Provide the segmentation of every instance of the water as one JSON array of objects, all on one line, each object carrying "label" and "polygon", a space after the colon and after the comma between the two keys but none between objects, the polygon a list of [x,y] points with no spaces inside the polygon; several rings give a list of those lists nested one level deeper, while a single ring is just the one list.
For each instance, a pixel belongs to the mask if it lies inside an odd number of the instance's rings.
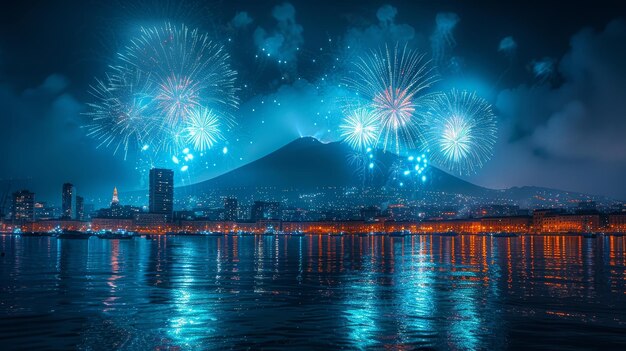
[{"label": "water", "polygon": [[494,238],[481,236],[343,237],[310,236],[301,238],[247,237],[159,237],[154,239],[112,240],[60,240],[52,238],[23,238],[7,235],[0,237],[0,248],[6,255],[0,259],[0,349],[173,350],[202,349],[316,349],[325,350],[348,349],[512,349],[536,348],[551,349],[626,349],[626,239],[617,237],[582,238],[558,236],[540,237]]}]

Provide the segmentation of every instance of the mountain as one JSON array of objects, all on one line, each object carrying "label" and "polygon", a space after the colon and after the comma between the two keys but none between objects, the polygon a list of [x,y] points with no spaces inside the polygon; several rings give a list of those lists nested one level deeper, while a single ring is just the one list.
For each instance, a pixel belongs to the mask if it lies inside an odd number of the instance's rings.
[{"label": "mountain", "polygon": [[[353,152],[346,144],[338,142],[323,143],[312,137],[304,137],[296,140],[268,155],[241,167],[212,179],[186,187],[191,191],[202,191],[208,189],[245,188],[259,188],[263,187],[284,188],[309,189],[324,187],[358,187],[363,185],[363,177],[360,177],[354,164],[350,162]],[[430,167],[428,171],[430,190],[457,193],[481,195],[491,190],[473,184],[453,176],[434,167]],[[375,187],[384,186],[388,182],[391,166],[399,159],[397,155],[375,151],[374,156],[376,167],[367,180],[367,185]]]},{"label": "mountain", "polygon": [[[391,171],[402,159],[396,155],[379,151],[372,154],[376,167],[364,177],[357,171],[363,167],[358,167],[350,161],[354,154],[350,147],[340,142],[323,143],[314,138],[304,136],[257,160],[212,179],[187,186],[176,188],[177,196],[210,198],[216,201],[222,196],[235,196],[248,199],[280,199],[294,203],[306,203],[307,196],[316,195],[318,200],[332,203],[340,199],[350,202],[366,201],[370,203],[390,201],[405,198],[433,204],[489,203],[516,204],[524,208],[573,206],[580,201],[594,200],[603,206],[608,206],[616,201],[608,198],[546,188],[528,186],[497,190],[481,187],[451,175],[433,166],[427,167],[427,181],[416,188],[398,187],[400,180],[392,181]],[[369,201],[360,196],[367,190],[351,193],[351,200],[344,199],[350,194],[350,189],[376,189],[369,192]],[[468,202],[469,197],[476,199]],[[303,198],[300,194],[308,194]]]}]

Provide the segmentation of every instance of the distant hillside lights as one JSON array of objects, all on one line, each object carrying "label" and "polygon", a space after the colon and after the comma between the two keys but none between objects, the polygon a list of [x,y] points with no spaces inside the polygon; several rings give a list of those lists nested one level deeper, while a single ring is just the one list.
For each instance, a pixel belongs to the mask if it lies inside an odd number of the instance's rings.
[{"label": "distant hillside lights", "polygon": [[[10,222],[2,222],[2,231],[17,229],[22,232],[35,231],[48,231],[55,228],[74,230],[123,230],[158,234],[177,232],[193,233],[203,231],[235,232],[245,231],[264,234],[269,225],[277,231],[302,231],[312,234],[326,234],[337,231],[343,231],[349,234],[376,232],[392,232],[408,230],[415,234],[454,233],[474,234],[499,232],[529,234],[610,233],[626,233],[626,207],[622,204],[601,208],[604,212],[599,211],[595,201],[579,201],[576,207],[553,209],[539,209],[532,211],[521,209],[516,205],[504,204],[491,204],[477,205],[465,211],[435,202],[426,202],[419,205],[400,202],[386,203],[377,195],[361,198],[365,202],[385,204],[381,207],[341,204],[342,196],[346,194],[346,189],[333,186],[334,202],[319,201],[318,195],[325,190],[319,189],[311,196],[301,193],[299,198],[303,199],[310,205],[297,207],[286,204],[288,197],[286,192],[282,191],[282,202],[272,201],[256,201],[250,206],[246,202],[242,205],[234,195],[222,197],[223,207],[213,219],[197,217],[205,211],[173,211],[174,189],[174,171],[167,169],[153,169],[150,173],[149,201],[148,212],[139,207],[121,204],[117,187],[113,188],[110,206],[100,210],[92,221],[83,221],[86,217],[84,200],[82,196],[76,196],[76,219],[67,218],[68,211],[62,211],[60,219],[53,219],[54,209],[41,202],[35,202],[35,194],[27,190],[13,192]],[[67,182],[62,189],[62,201],[64,210],[71,209],[73,185]],[[262,192],[255,195],[266,199],[274,188],[266,187]],[[248,202],[254,198],[248,195]],[[249,217],[245,214],[249,208]],[[311,215],[317,216],[311,221]]]}]

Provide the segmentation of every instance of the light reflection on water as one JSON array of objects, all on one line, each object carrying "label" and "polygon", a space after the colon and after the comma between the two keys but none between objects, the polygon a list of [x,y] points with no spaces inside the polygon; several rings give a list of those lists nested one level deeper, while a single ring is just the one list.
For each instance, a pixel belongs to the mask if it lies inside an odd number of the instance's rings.
[{"label": "light reflection on water", "polygon": [[284,349],[413,349],[417,347],[444,349],[492,349],[532,347],[575,349],[589,349],[601,344],[614,348],[626,346],[626,239],[619,237],[601,237],[594,239],[561,236],[501,238],[479,236],[345,237],[316,236],[283,238],[265,237],[157,237],[151,240],[136,238],[132,240],[59,240],[51,238],[28,238],[0,235],[0,246],[6,257],[1,257],[0,334],[3,349],[21,348],[40,349],[256,349],[261,348]]}]

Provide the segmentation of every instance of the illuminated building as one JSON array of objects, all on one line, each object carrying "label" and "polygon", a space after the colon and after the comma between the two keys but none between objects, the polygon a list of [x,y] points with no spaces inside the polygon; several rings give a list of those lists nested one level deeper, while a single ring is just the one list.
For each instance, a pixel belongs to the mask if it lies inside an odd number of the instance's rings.
[{"label": "illuminated building", "polygon": [[142,232],[163,232],[167,230],[166,225],[170,218],[167,214],[151,213],[139,213],[134,215],[134,222],[135,230]]},{"label": "illuminated building", "polygon": [[27,190],[24,190],[13,193],[12,215],[13,221],[25,221],[29,222],[34,221],[34,193]]},{"label": "illuminated building", "polygon": [[622,233],[626,232],[626,214],[625,212],[622,212],[618,213],[608,214],[608,230],[611,232],[618,232]]},{"label": "illuminated building", "polygon": [[279,209],[280,205],[278,202],[255,201],[252,207],[251,212],[251,218],[253,221],[266,220],[273,220],[280,219]]},{"label": "illuminated building", "polygon": [[150,170],[149,179],[149,212],[155,214],[161,214],[166,216],[167,220],[171,220],[173,211],[174,179],[174,174],[172,170],[166,169],[160,169],[154,168]]},{"label": "illuminated building", "polygon": [[111,205],[112,207],[115,204],[119,204],[119,200],[117,188],[115,187],[114,186],[112,198]]},{"label": "illuminated building", "polygon": [[519,206],[511,205],[505,205],[490,204],[484,205],[474,206],[471,210],[471,216],[474,218],[492,217],[511,216],[517,216],[520,212]]},{"label": "illuminated building", "polygon": [[61,218],[69,221],[72,217],[72,205],[73,189],[73,185],[70,183],[64,183],[62,189],[62,211]]},{"label": "illuminated building", "polygon": [[363,208],[360,210],[361,218],[362,219],[369,222],[373,221],[378,217],[380,216],[380,210],[378,207],[374,206],[370,206]]},{"label": "illuminated building", "polygon": [[84,198],[81,196],[76,195],[76,220],[82,221],[83,219],[84,221]]},{"label": "illuminated building", "polygon": [[601,229],[601,217],[599,213],[580,213],[576,214],[560,213],[553,213],[542,211],[534,211],[537,212],[541,212],[540,216],[533,215],[533,224],[535,232],[544,233],[589,232],[594,232]]},{"label": "illuminated building", "polygon": [[35,220],[49,220],[58,217],[58,207],[48,206],[46,202],[35,202],[34,207],[34,212]]},{"label": "illuminated building", "polygon": [[122,206],[119,201],[118,192],[116,187],[114,187],[113,192],[112,199],[110,205],[110,209],[108,215],[109,216],[100,216],[103,217],[111,217],[115,218],[126,217],[123,212],[124,212],[124,208]]},{"label": "illuminated building", "polygon": [[228,197],[224,199],[224,210],[225,208],[224,216],[224,220],[227,221],[236,221],[238,218],[238,200],[232,197]]},{"label": "illuminated building", "polygon": [[481,218],[480,222],[481,224],[481,232],[505,232],[526,233],[531,226],[532,220],[532,216],[506,216],[504,217],[489,217]]},{"label": "illuminated building", "polygon": [[134,222],[132,218],[94,218],[91,223],[92,227],[92,230],[96,231],[101,230],[109,230],[114,231],[119,229],[130,230],[134,229]]}]

